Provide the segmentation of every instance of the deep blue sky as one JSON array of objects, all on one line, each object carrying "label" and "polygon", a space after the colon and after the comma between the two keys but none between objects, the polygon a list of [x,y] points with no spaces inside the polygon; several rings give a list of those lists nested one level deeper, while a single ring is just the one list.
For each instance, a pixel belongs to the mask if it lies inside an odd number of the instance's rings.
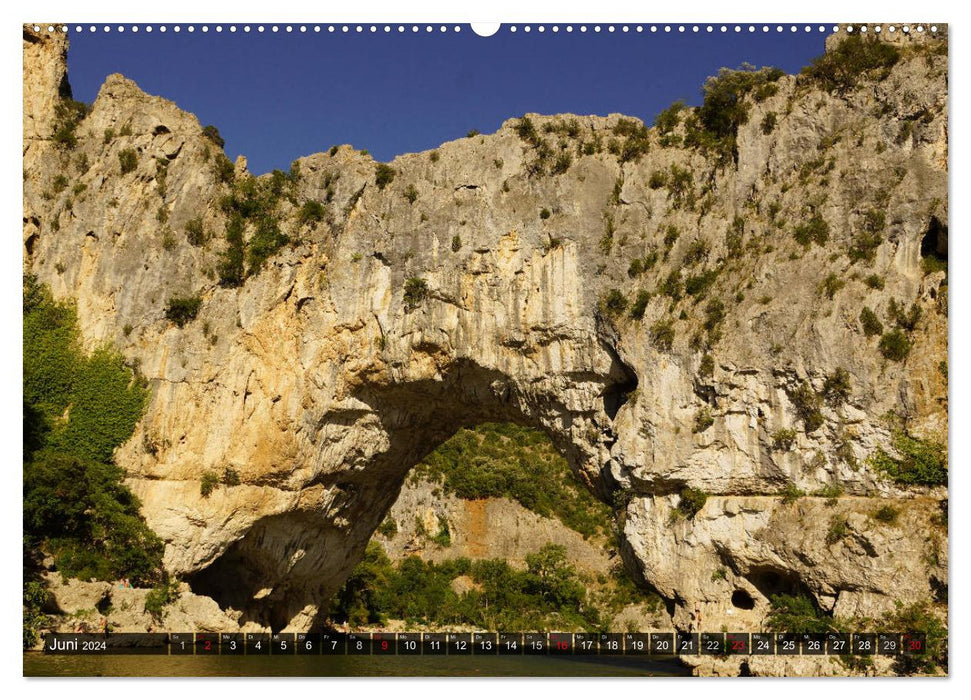
[{"label": "deep blue sky", "polygon": [[134,80],[148,93],[164,96],[197,115],[202,124],[215,124],[225,139],[228,156],[246,155],[252,173],[288,168],[292,159],[348,142],[385,162],[398,154],[429,149],[474,129],[492,133],[505,119],[529,112],[593,114],[625,113],[651,122],[658,112],[678,98],[698,105],[703,81],[723,67],[775,65],[794,73],[823,51],[824,35],[818,32],[715,33],[593,33],[509,32],[506,27],[490,38],[478,37],[464,24],[460,33],[334,33],[249,32],[168,32],[76,33],[70,26],[69,77],[76,99],[91,102],[107,74],[118,72]]}]

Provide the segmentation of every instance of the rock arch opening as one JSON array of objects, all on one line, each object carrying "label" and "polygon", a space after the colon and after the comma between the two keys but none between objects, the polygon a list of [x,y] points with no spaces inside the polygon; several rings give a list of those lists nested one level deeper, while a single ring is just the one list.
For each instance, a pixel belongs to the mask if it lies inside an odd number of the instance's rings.
[{"label": "rock arch opening", "polygon": [[[557,387],[556,393],[515,383],[502,373],[467,362],[457,362],[435,380],[394,383],[363,383],[352,391],[358,414],[346,419],[350,424],[369,424],[374,439],[339,476],[321,472],[294,494],[295,505],[285,512],[259,518],[243,536],[186,579],[194,592],[214,598],[224,609],[238,611],[240,624],[251,621],[274,630],[322,625],[327,603],[353,571],[376,531],[390,531],[389,516],[400,497],[411,499],[404,507],[415,510],[394,525],[399,535],[384,538],[390,549],[407,555],[420,518],[428,561],[441,561],[446,553],[473,559],[507,558],[520,564],[548,543],[564,549],[568,564],[582,563],[589,570],[602,569],[604,574],[623,574],[622,558],[602,545],[598,553],[586,543],[591,537],[608,542],[614,514],[606,504],[608,489],[595,456],[613,439],[608,405],[619,408],[637,381],[633,373],[615,361],[608,377],[580,377],[576,387]],[[424,479],[425,503],[419,503],[409,473]],[[590,408],[576,411],[576,394],[581,394]],[[512,462],[503,465],[496,451],[504,450]],[[523,528],[531,523],[541,531],[533,537]],[[499,522],[503,532],[486,531]]]}]

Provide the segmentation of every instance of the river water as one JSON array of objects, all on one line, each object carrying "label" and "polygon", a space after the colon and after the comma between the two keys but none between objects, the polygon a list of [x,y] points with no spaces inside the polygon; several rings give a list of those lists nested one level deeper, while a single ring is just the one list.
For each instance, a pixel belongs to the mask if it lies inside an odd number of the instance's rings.
[{"label": "river water", "polygon": [[652,659],[632,657],[537,656],[380,656],[303,656],[281,657],[251,656],[169,656],[129,655],[93,656],[48,655],[39,652],[25,652],[23,656],[23,675],[39,677],[64,676],[168,676],[173,677],[268,676],[368,676],[481,676],[553,677],[576,676],[666,676],[689,675],[689,671],[675,659]]}]

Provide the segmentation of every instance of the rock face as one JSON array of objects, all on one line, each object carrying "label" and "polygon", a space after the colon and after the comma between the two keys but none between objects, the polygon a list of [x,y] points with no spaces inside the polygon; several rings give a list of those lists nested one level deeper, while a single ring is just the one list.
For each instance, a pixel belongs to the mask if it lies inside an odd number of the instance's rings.
[{"label": "rock face", "polygon": [[[893,69],[843,94],[829,94],[785,75],[738,130],[736,161],[720,165],[697,149],[664,144],[653,128],[647,154],[622,163],[611,142],[625,128],[620,116],[530,117],[538,133],[571,160],[555,174],[533,173],[538,151],[509,120],[498,132],[444,143],[436,152],[398,156],[391,183],[379,178],[372,158],[347,146],[299,159],[300,178],[275,215],[291,240],[238,288],[220,286],[217,273],[228,219],[219,203],[230,190],[217,173],[219,152],[194,117],[118,75],[108,77],[70,150],[51,141],[54,105],[64,92],[66,38],[24,30],[24,265],[60,298],[75,299],[84,341],[116,346],[152,385],[152,400],[134,438],[116,453],[150,525],[166,542],[165,566],[248,621],[290,628],[312,625],[316,609],[344,580],[396,498],[410,467],[459,428],[487,420],[524,423],[545,431],[589,489],[619,507],[628,566],[670,602],[676,625],[687,626],[699,609],[706,625],[762,622],[769,593],[791,583],[813,596],[824,609],[869,614],[932,595],[932,581],[947,583],[946,561],[921,555],[935,545],[929,513],[944,491],[896,487],[865,461],[878,447],[893,453],[886,413],[896,412],[914,435],[947,441],[945,273],[923,269],[922,254],[946,255],[947,187],[946,55],[914,37]],[[887,360],[860,327],[861,308],[872,307],[887,326],[890,300],[920,309],[905,362]],[[816,395],[837,368],[847,371],[851,388],[845,400],[819,403],[819,427],[804,425],[795,396],[806,386]],[[838,485],[846,495],[835,507],[810,497],[785,505],[776,495],[790,483],[808,492]],[[165,318],[168,300],[189,294],[202,299],[197,317],[180,327]],[[672,520],[671,512],[685,486],[712,494],[697,516]],[[709,272],[706,294],[664,295],[663,284],[679,270],[683,280]],[[886,217],[870,261],[848,255],[861,231],[874,228],[873,211]],[[200,477],[229,467],[241,480],[201,496]],[[803,248],[792,232],[821,216],[829,235]],[[884,527],[867,517],[890,498],[903,509],[899,525]],[[326,203],[326,220],[302,224],[297,210],[307,199]],[[652,292],[640,319],[631,317],[611,289],[632,304],[640,289]],[[827,523],[845,512],[849,534],[830,545]],[[208,239],[194,246],[185,233],[199,220]],[[791,448],[779,449],[775,432],[793,429]],[[130,172],[119,166],[129,148],[137,157]],[[236,164],[236,183],[249,179],[243,160]]]}]

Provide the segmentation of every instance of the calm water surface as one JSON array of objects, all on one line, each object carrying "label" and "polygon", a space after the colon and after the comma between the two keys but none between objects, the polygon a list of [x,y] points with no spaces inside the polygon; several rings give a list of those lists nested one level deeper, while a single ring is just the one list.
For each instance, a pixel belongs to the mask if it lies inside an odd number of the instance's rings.
[{"label": "calm water surface", "polygon": [[676,660],[598,657],[447,657],[427,656],[409,657],[307,656],[279,657],[114,655],[110,656],[75,656],[45,655],[39,652],[25,652],[23,656],[23,676],[181,676],[204,677],[233,676],[538,676],[662,676],[689,675],[689,671]]}]

